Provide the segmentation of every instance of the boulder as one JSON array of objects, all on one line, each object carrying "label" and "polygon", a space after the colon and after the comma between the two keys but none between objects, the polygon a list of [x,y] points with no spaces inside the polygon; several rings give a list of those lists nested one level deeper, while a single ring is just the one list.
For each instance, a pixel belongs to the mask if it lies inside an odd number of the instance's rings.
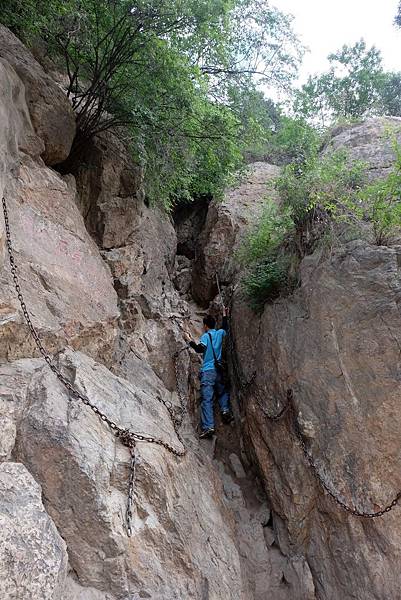
[{"label": "boulder", "polygon": [[70,103],[64,92],[45,72],[25,45],[5,27],[0,24],[0,58],[4,59],[12,66],[24,85],[27,104],[35,132],[43,140],[44,146],[41,155],[47,165],[57,164],[65,160],[69,155],[75,134],[75,116]]},{"label": "boulder", "polygon": [[0,595],[3,600],[64,600],[65,581],[67,574],[67,555],[65,542],[60,536],[53,522],[46,513],[42,503],[40,487],[22,464],[3,461],[0,465],[0,522],[1,534],[0,557]]},{"label": "boulder", "polygon": [[244,236],[249,229],[257,220],[267,196],[276,197],[276,193],[274,189],[274,180],[280,173],[279,167],[265,163],[253,163],[249,168],[248,172],[239,185],[228,190],[223,201],[214,200],[210,204],[204,228],[199,238],[197,252],[192,275],[192,293],[195,299],[203,306],[207,306],[217,293],[216,273],[222,285],[232,283],[239,271],[238,258],[237,254]]},{"label": "boulder", "polygon": [[[11,171],[15,172],[19,150],[24,151],[37,157],[43,150],[43,143],[35,134],[31,123],[25,100],[24,88],[21,81],[10,64],[6,61],[0,58],[0,201],[3,196]],[[5,254],[5,231],[4,220],[0,218],[0,264],[2,264]]]},{"label": "boulder", "polygon": [[77,178],[78,204],[85,217],[86,226],[97,243],[103,250],[103,258],[110,268],[118,296],[121,313],[120,326],[123,331],[121,353],[125,354],[131,348],[152,366],[171,391],[175,386],[175,377],[172,356],[181,337],[180,330],[174,315],[179,318],[186,309],[172,282],[177,244],[176,234],[171,220],[159,210],[147,207],[144,201],[143,172],[133,161],[125,145],[114,134],[108,133],[96,137],[87,150],[87,159],[73,168]]},{"label": "boulder", "polygon": [[118,294],[121,313],[120,325],[124,332],[128,347],[132,347],[148,362],[170,390],[175,389],[175,377],[172,356],[182,338],[179,322],[187,312],[186,306],[173,284],[176,243],[175,233],[172,225],[168,218],[157,211],[143,206],[136,215],[137,225],[133,227],[132,234],[126,245],[103,252],[103,256],[109,266],[113,276],[115,288]]},{"label": "boulder", "polygon": [[[45,364],[42,370],[35,373],[30,379],[15,452],[42,485],[47,510],[67,544],[71,568],[82,586],[119,598],[132,597],[171,600],[179,598],[200,598],[238,600],[242,584],[239,558],[235,543],[234,523],[224,502],[221,483],[213,466],[195,446],[184,458],[177,458],[158,445],[139,443],[132,538],[128,538],[125,529],[125,515],[129,454],[95,414],[77,401],[69,399],[67,393]],[[138,359],[135,372],[135,385],[115,376],[104,367],[81,353],[66,351],[58,356],[58,364],[68,378],[104,412],[119,425],[163,439],[178,449],[182,447],[176,436],[165,407],[158,398],[173,399],[146,364]],[[190,430],[184,429],[187,442],[192,446]]]},{"label": "boulder", "polygon": [[401,408],[399,401],[400,369],[401,286],[400,281],[401,247],[377,247],[358,240],[334,251],[328,259],[318,252],[304,259],[301,269],[301,287],[293,296],[266,306],[262,317],[250,319],[249,310],[238,297],[234,303],[232,325],[244,382],[254,379],[253,386],[245,386],[247,438],[263,476],[265,486],[275,514],[277,536],[281,549],[286,555],[304,555],[311,570],[318,597],[380,600],[397,596],[401,581],[397,565],[400,560],[401,534],[399,505],[385,516],[373,520],[350,515],[325,493],[305,459],[295,432],[291,412],[275,423],[265,416],[277,414],[285,404],[287,389],[293,389],[296,420],[318,473],[337,498],[351,508],[367,513],[372,513],[386,507],[401,490],[400,460]]},{"label": "boulder", "polygon": [[[101,591],[94,588],[84,586],[80,585],[73,573],[68,576],[66,583],[66,588],[64,594],[63,600],[116,600],[116,597],[106,592]],[[140,595],[134,595],[130,598],[140,598]]]},{"label": "boulder", "polygon": [[181,296],[186,296],[187,298],[190,291],[192,278],[192,261],[183,255],[176,256],[175,270],[173,280],[175,288],[179,291]]},{"label": "boulder", "polygon": [[41,361],[37,359],[22,359],[19,361],[14,362],[12,366],[8,363],[4,363],[0,364],[0,428],[1,433],[0,440],[0,462],[6,460],[11,460],[12,454],[15,446],[18,423],[25,405],[26,394],[30,379],[36,370],[42,367]]}]

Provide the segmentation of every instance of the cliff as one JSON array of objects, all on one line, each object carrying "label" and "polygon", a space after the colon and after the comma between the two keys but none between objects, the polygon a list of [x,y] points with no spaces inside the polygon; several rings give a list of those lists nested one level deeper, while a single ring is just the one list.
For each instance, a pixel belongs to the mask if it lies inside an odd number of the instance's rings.
[{"label": "cliff", "polygon": [[[317,251],[301,263],[301,284],[294,294],[267,306],[260,317],[251,312],[241,294],[235,250],[259,213],[279,168],[256,162],[240,185],[227,191],[224,201],[179,210],[173,220],[145,204],[141,169],[133,163],[121,141],[110,133],[99,135],[86,149],[85,159],[61,176],[58,165],[68,158],[75,132],[74,114],[65,95],[22,44],[4,28],[0,27],[0,193],[5,198],[18,279],[32,323],[51,358],[52,371],[37,347],[26,322],[10,270],[5,222],[0,218],[0,520],[4,539],[0,547],[0,596],[6,600],[122,600],[148,598],[155,600],[298,600],[352,598],[381,600],[398,597],[400,549],[399,507],[374,520],[348,514],[323,489],[315,473],[343,504],[370,513],[389,504],[401,488],[399,380],[400,346],[400,247],[379,247],[358,240],[328,254]],[[232,295],[231,375],[235,423],[227,427],[219,422],[214,441],[198,441],[198,359],[184,350],[184,332],[198,336],[205,307],[217,308],[215,273],[219,274],[225,296]],[[391,151],[383,135],[386,124],[379,120],[335,133],[331,143],[370,158],[374,177],[391,165]],[[132,536],[128,536],[126,514],[131,454],[119,435],[82,398],[87,400],[119,428],[136,433],[136,465],[131,522]],[[284,409],[288,390],[292,390],[291,406],[277,422],[266,417]],[[315,468],[304,458],[302,440]]]}]

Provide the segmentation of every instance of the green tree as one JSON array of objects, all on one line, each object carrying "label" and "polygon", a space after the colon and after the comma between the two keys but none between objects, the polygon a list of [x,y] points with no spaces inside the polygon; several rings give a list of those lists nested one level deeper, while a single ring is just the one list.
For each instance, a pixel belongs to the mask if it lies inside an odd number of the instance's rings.
[{"label": "green tree", "polygon": [[359,118],[369,114],[374,114],[380,112],[381,93],[384,81],[384,76],[380,52],[374,46],[368,49],[363,39],[352,46],[343,45],[342,49],[327,56],[331,66],[328,72],[319,76],[309,77],[307,82],[296,94],[294,108],[296,113],[313,120],[318,124],[325,126],[335,118]]},{"label": "green tree", "polygon": [[49,53],[68,74],[68,92],[77,115],[78,132],[72,149],[75,156],[89,139],[100,132],[110,129],[128,131],[134,153],[145,165],[149,197],[166,203],[195,194],[218,194],[240,164],[243,151],[251,138],[265,135],[266,123],[265,114],[256,108],[257,86],[288,86],[295,74],[302,51],[291,29],[291,20],[265,1],[255,0],[54,0],[0,0],[2,21],[30,42],[38,37],[45,41]]},{"label": "green tree", "polygon": [[312,127],[303,119],[287,117],[283,115],[274,133],[269,139],[268,152],[269,160],[274,163],[283,164],[287,164],[292,163],[296,169],[300,170],[305,163],[316,157],[321,144],[321,136],[316,128]]},{"label": "green tree", "polygon": [[401,116],[401,71],[396,73],[385,73],[383,76],[383,81],[380,96],[380,113],[391,116]]}]

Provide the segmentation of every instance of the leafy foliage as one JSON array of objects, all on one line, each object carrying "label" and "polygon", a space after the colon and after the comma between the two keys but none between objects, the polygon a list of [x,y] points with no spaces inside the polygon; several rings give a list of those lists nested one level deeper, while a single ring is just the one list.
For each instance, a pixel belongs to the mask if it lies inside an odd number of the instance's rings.
[{"label": "leafy foliage", "polygon": [[363,164],[358,162],[350,164],[345,151],[338,151],[322,157],[314,156],[301,167],[292,164],[285,168],[277,183],[277,187],[285,206],[291,208],[293,217],[296,223],[302,220],[306,213],[320,206],[331,213],[337,212],[342,205],[343,199],[349,197],[352,192],[361,188],[364,181]]},{"label": "leafy foliage", "polygon": [[283,291],[292,289],[295,283],[295,278],[290,276],[291,257],[285,254],[283,254],[277,257],[268,255],[265,259],[258,262],[247,272],[243,279],[242,284],[244,290],[250,302],[251,307],[256,311],[262,310],[266,302],[273,300],[279,296]]},{"label": "leafy foliage", "polygon": [[268,3],[256,0],[49,0],[0,0],[2,21],[31,43],[38,37],[46,42],[49,53],[68,74],[68,92],[77,115],[78,132],[72,152],[78,154],[88,139],[109,128],[128,130],[134,153],[145,166],[148,198],[168,206],[176,200],[199,194],[219,194],[241,163],[243,152],[250,140],[265,137],[267,116],[259,110],[261,104],[258,85],[287,87],[295,74],[302,50],[291,29],[291,20]]},{"label": "leafy foliage", "polygon": [[368,183],[366,178],[365,165],[359,161],[351,163],[345,151],[339,151],[320,157],[316,154],[309,157],[302,165],[294,163],[287,165],[276,182],[276,187],[280,194],[281,203],[267,202],[259,220],[245,241],[240,254],[241,262],[247,268],[243,280],[243,286],[252,306],[259,310],[267,300],[273,299],[285,291],[290,291],[296,282],[295,270],[302,257],[314,250],[320,241],[329,238],[331,242],[342,243],[348,239],[373,234],[373,240],[378,245],[390,244],[395,237],[401,235],[401,146],[397,143],[394,132],[391,132],[395,157],[394,167],[387,177]]},{"label": "leafy foliage", "polygon": [[255,227],[250,232],[243,244],[239,254],[240,261],[244,264],[248,265],[252,265],[269,256],[274,254],[282,244],[289,232],[293,224],[291,212],[288,208],[281,208],[274,200],[267,198],[260,216]]},{"label": "leafy foliage", "polygon": [[382,86],[380,92],[380,99],[379,112],[382,114],[392,116],[401,116],[401,72],[396,73],[384,73],[382,79]]},{"label": "leafy foliage", "polygon": [[286,166],[275,184],[282,200],[280,205],[271,201],[267,203],[260,219],[245,241],[241,254],[242,262],[247,269],[243,279],[243,286],[252,306],[258,309],[267,301],[275,298],[284,291],[290,291],[297,282],[296,267],[304,255],[313,251],[317,243],[326,233],[332,229],[333,223],[352,222],[355,216],[351,211],[352,199],[356,197],[363,182],[363,165],[359,163],[350,165],[344,152],[338,152],[319,159],[317,152],[311,150],[308,157],[302,164],[292,163]]},{"label": "leafy foliage", "polygon": [[283,116],[279,124],[275,133],[270,137],[268,150],[270,159],[273,163],[284,164],[293,163],[300,166],[317,155],[321,142],[321,135],[317,130],[306,123],[305,120]]},{"label": "leafy foliage", "polygon": [[368,49],[364,41],[360,40],[353,46],[344,45],[341,50],[329,55],[328,59],[331,65],[329,71],[318,76],[308,78],[307,82],[300,89],[295,91],[294,108],[294,113],[311,122],[322,130],[334,121],[359,119],[367,116],[380,115],[401,116],[401,73],[393,72],[388,73],[383,70],[380,52],[374,46]]},{"label": "leafy foliage", "polygon": [[378,113],[379,109],[383,78],[382,60],[380,53],[374,46],[368,49],[363,39],[352,46],[343,45],[342,49],[327,56],[331,66],[328,72],[316,77],[309,77],[307,82],[296,95],[295,106],[295,112],[307,118],[313,118],[319,124],[324,127],[335,117],[348,117],[355,118],[370,114]]},{"label": "leafy foliage", "polygon": [[292,280],[289,274],[291,261],[290,255],[282,251],[287,239],[289,239],[294,228],[290,210],[281,207],[273,200],[267,197],[260,217],[257,223],[245,239],[239,253],[239,260],[246,269],[242,284],[244,290],[250,301],[253,308],[258,309],[262,307],[266,301],[276,298],[283,289],[291,285]]},{"label": "leafy foliage", "polygon": [[378,245],[385,245],[390,243],[395,234],[401,234],[401,147],[394,139],[393,144],[396,160],[393,168],[386,178],[377,180],[364,188],[361,192],[351,208],[354,212],[372,223],[375,242]]}]

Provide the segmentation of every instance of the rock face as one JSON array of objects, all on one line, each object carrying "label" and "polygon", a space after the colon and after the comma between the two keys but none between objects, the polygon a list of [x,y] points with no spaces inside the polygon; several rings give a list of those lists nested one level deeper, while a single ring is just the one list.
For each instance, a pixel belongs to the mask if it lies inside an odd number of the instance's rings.
[{"label": "rock face", "polygon": [[189,204],[183,205],[179,205],[174,212],[173,217],[177,234],[177,251],[178,255],[183,256],[190,260],[196,257],[199,247],[198,239],[203,229],[208,212],[209,203],[202,199],[198,201],[194,201]]},{"label": "rock face", "polygon": [[[349,243],[326,256],[318,251],[301,263],[301,286],[291,297],[279,299],[256,318],[236,291],[233,304],[233,403],[238,422],[224,429],[217,418],[217,437],[211,442],[197,441],[197,357],[182,353],[177,363],[185,411],[181,431],[187,453],[180,459],[158,444],[138,442],[132,537],[126,536],[125,519],[130,453],[96,414],[71,396],[37,353],[21,314],[9,272],[3,222],[0,218],[0,523],[3,536],[0,552],[1,599],[102,600],[267,600],[386,600],[399,598],[401,533],[398,506],[382,518],[369,521],[346,513],[322,490],[301,450],[300,435],[324,484],[345,504],[371,513],[388,504],[401,489],[400,462],[401,411],[398,400],[400,361],[401,246],[377,248],[363,241]],[[240,275],[236,253],[245,232],[256,220],[279,169],[266,164],[254,164],[246,180],[228,192],[223,203],[211,202],[206,219],[203,207],[175,216],[178,236],[171,221],[145,205],[141,172],[114,135],[100,136],[87,151],[86,161],[64,177],[45,166],[65,159],[73,136],[69,102],[20,43],[3,28],[0,32],[0,190],[7,200],[19,277],[32,321],[65,377],[116,423],[182,448],[166,406],[179,407],[172,353],[184,345],[183,331],[198,335],[204,309],[216,294],[215,273],[224,285],[236,284]],[[384,174],[391,161],[382,119],[336,133],[331,147],[349,145],[352,153],[370,158],[372,175]],[[288,388],[294,392],[293,409],[276,422],[266,418],[282,408]]]},{"label": "rock face", "polygon": [[[20,424],[16,454],[42,484],[47,508],[67,544],[71,566],[82,585],[109,592],[116,598],[126,598],[129,594],[166,600],[176,598],[202,598],[203,589],[208,589],[210,598],[238,598],[236,589],[241,589],[240,564],[234,540],[232,518],[222,502],[223,495],[220,482],[214,471],[192,451],[184,459],[178,459],[159,446],[150,444],[138,444],[138,470],[135,489],[135,502],[132,538],[128,538],[125,531],[125,511],[129,454],[95,414],[75,401],[68,401],[68,395],[45,365],[30,378],[26,396],[26,404]],[[157,397],[170,400],[171,396],[149,368],[137,364],[135,386],[113,375],[104,367],[82,354],[66,351],[58,357],[58,363],[76,387],[95,400],[100,409],[119,425],[163,439],[178,449],[182,447],[174,432],[165,407]]]},{"label": "rock face", "polygon": [[[23,320],[11,280],[1,218],[0,241],[0,457],[6,477],[0,500],[4,513],[5,542],[0,551],[0,569],[4,578],[1,599],[120,600],[151,598],[155,600],[264,600],[265,590],[273,586],[277,593],[276,600],[287,599],[287,586],[280,578],[289,568],[287,559],[271,552],[271,541],[266,541],[263,524],[270,512],[263,497],[254,498],[253,476],[242,470],[235,446],[230,451],[233,473],[227,473],[228,459],[215,457],[216,444],[198,442],[194,427],[198,420],[196,389],[198,358],[181,353],[179,361],[180,393],[189,396],[181,431],[188,451],[184,457],[176,457],[157,444],[138,444],[132,538],[126,536],[125,519],[130,453],[94,413],[71,397],[43,360],[36,358],[36,349]],[[44,95],[36,98],[33,83],[17,58],[18,42],[4,30],[1,34],[10,44],[0,52],[0,185],[7,201],[19,278],[31,319],[46,347],[56,354],[52,361],[76,387],[117,423],[181,447],[164,402],[171,402],[175,412],[179,405],[172,352],[184,345],[183,329],[199,334],[200,308],[190,301],[188,276],[192,265],[177,256],[177,238],[172,222],[144,204],[140,170],[130,161],[125,150],[113,136],[102,136],[93,143],[81,168],[63,177],[44,165],[41,155],[50,163],[53,137],[42,100],[53,86],[34,62],[31,69]],[[69,105],[55,94],[51,110],[63,112],[68,123]],[[30,54],[19,53],[23,66],[33,59]],[[235,428],[223,432],[237,439]],[[21,564],[29,573],[22,579]],[[23,548],[20,542],[22,535],[28,540]],[[40,505],[40,483],[44,507]]]},{"label": "rock face", "polygon": [[38,600],[63,600],[67,570],[67,555],[65,543],[58,533],[54,524],[46,513],[42,504],[40,487],[22,464],[8,462],[0,464],[0,524],[2,535],[2,542],[0,548],[0,593],[2,598],[7,598]]},{"label": "rock face", "polygon": [[46,165],[53,165],[61,162],[66,159],[70,151],[75,134],[75,117],[71,105],[61,89],[57,85],[46,73],[23,44],[4,26],[0,25],[0,58],[4,59],[12,66],[24,85],[27,104],[35,132],[43,142],[45,147],[41,149],[41,155]]},{"label": "rock face", "polygon": [[138,224],[131,242],[124,246],[104,252],[103,256],[110,267],[114,280],[114,284],[119,296],[121,313],[121,324],[125,334],[125,342],[130,348],[134,347],[137,353],[149,362],[157,374],[171,390],[176,386],[172,355],[181,344],[182,337],[180,322],[187,310],[172,282],[176,245],[176,239],[173,227],[169,221],[146,207],[142,207]]},{"label": "rock face", "polygon": [[231,283],[239,271],[238,258],[236,254],[240,246],[243,232],[256,221],[267,196],[275,196],[273,182],[280,172],[279,167],[263,163],[255,162],[249,168],[249,172],[242,182],[228,191],[223,201],[213,201],[209,208],[204,228],[199,238],[199,243],[193,271],[192,284],[192,292],[195,300],[206,307],[216,294],[217,288],[215,277],[217,273],[222,284]]},{"label": "rock face", "polygon": [[[44,147],[33,131],[24,97],[23,86],[11,66],[4,59],[0,64],[1,88],[0,111],[2,115],[0,148],[1,188],[7,201],[12,239],[21,287],[32,316],[32,320],[51,350],[63,346],[67,342],[109,363],[113,351],[118,313],[116,295],[110,280],[110,275],[97,247],[88,234],[75,202],[75,186],[72,178],[63,179],[52,170],[46,167],[38,157]],[[28,333],[9,272],[2,218],[0,233],[0,358],[13,359],[34,354],[34,344]]]},{"label": "rock face", "polygon": [[[373,513],[389,505],[401,490],[400,455],[401,414],[398,400],[400,379],[399,305],[401,301],[400,246],[378,247],[363,241],[354,241],[332,251],[328,257],[321,249],[303,260],[301,267],[301,285],[293,295],[266,306],[261,318],[252,313],[238,291],[234,296],[232,320],[234,347],[235,391],[238,395],[245,425],[245,445],[259,467],[272,509],[270,536],[288,558],[304,557],[294,569],[292,576],[284,574],[286,581],[301,581],[298,597],[382,600],[398,597],[401,581],[396,565],[400,562],[401,530],[399,523],[400,506],[395,506],[390,513],[373,520],[348,514],[323,490],[305,458],[296,431],[302,436],[317,472],[329,490],[344,504],[363,513]],[[335,148],[346,147],[353,158],[369,160],[371,177],[386,175],[392,164],[391,148],[383,132],[388,120],[379,119],[336,133],[330,145]],[[201,237],[206,245],[202,256],[217,256],[220,273],[230,268],[232,257],[222,243],[216,244],[217,235]],[[277,423],[267,417],[279,414],[285,404],[288,389],[293,391],[292,407]],[[229,216],[222,216],[222,223],[229,221]]]},{"label": "rock face", "polygon": [[143,188],[143,174],[139,166],[130,159],[129,152],[122,142],[109,131],[96,137],[87,147],[85,151],[85,160],[80,159],[78,163],[73,168],[76,178],[78,192],[77,201],[89,232],[101,248],[109,249],[126,245],[130,240],[135,239],[135,228],[138,224],[138,214],[143,204],[144,197]]},{"label": "rock face", "polygon": [[[317,470],[327,485],[344,504],[370,514],[387,506],[401,489],[400,452],[401,414],[398,400],[400,359],[399,339],[400,315],[397,307],[401,299],[400,273],[399,269],[401,248],[379,248],[360,243],[354,243],[333,254],[329,261],[321,261],[318,255],[303,261],[301,289],[289,300],[284,300],[267,307],[260,322],[260,334],[255,330],[253,343],[249,344],[249,330],[245,330],[247,312],[237,302],[233,317],[239,360],[244,369],[245,380],[255,374],[254,385],[248,395],[246,411],[249,441],[257,458],[274,511],[278,516],[277,533],[284,553],[305,555],[313,575],[319,598],[335,598],[382,599],[397,596],[401,581],[396,566],[400,559],[399,506],[386,516],[373,521],[350,516],[322,491],[304,457],[288,415],[278,423],[270,422],[264,414],[277,414],[285,402],[287,388],[293,389],[296,417]],[[378,565],[376,545],[379,541],[383,554]],[[361,562],[367,566],[365,571],[357,568]]]},{"label": "rock face", "polygon": [[160,212],[145,205],[141,171],[132,161],[122,143],[112,134],[98,137],[89,149],[88,165],[77,168],[78,203],[85,217],[86,226],[102,250],[103,258],[110,268],[118,297],[121,314],[120,327],[124,334],[119,350],[122,357],[135,348],[135,354],[148,362],[171,391],[176,385],[172,354],[182,343],[180,320],[187,310],[173,282],[177,244],[177,236],[171,220]]},{"label": "rock face", "polygon": [[333,130],[331,139],[325,147],[324,152],[346,148],[346,149],[351,160],[361,161],[366,164],[368,176],[371,180],[378,178],[385,177],[391,169],[395,159],[393,144],[394,137],[401,143],[401,118],[395,117],[383,117],[381,118],[374,118],[352,126],[342,126],[338,127]]}]

